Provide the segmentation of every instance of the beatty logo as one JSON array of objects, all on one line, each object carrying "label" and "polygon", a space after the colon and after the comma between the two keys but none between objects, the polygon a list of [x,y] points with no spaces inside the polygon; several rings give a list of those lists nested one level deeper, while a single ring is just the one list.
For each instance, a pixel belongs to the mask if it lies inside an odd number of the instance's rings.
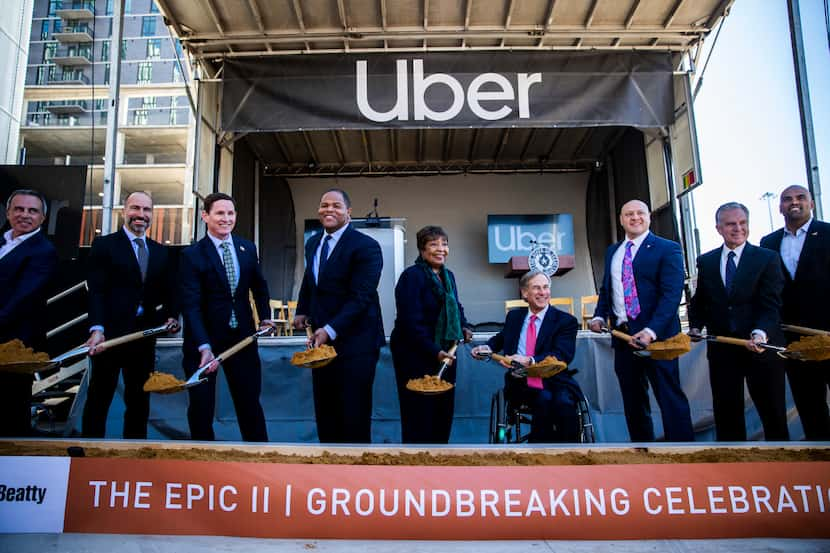
[{"label": "beatty logo", "polygon": [[[396,119],[402,121],[410,120],[409,104],[410,89],[413,103],[412,120],[446,121],[458,116],[466,104],[471,112],[481,119],[491,121],[504,119],[517,109],[519,118],[526,119],[530,118],[529,90],[532,85],[542,82],[542,73],[520,73],[512,75],[512,79],[499,73],[483,73],[474,77],[465,90],[461,82],[450,74],[440,73],[425,75],[423,59],[412,59],[412,82],[410,87],[407,60],[398,59],[395,74],[397,96],[394,106],[386,111],[378,111],[371,106],[369,100],[369,86],[366,60],[357,60],[356,65],[356,99],[361,115],[374,122],[387,122]],[[428,92],[431,88],[433,97],[440,97],[443,106],[449,98],[449,105],[443,109],[432,109],[427,102]]]},{"label": "beatty logo", "polygon": [[4,484],[0,484],[0,502],[34,503],[39,505],[44,502],[46,495],[47,488],[34,485],[30,485],[18,487],[8,486]]}]

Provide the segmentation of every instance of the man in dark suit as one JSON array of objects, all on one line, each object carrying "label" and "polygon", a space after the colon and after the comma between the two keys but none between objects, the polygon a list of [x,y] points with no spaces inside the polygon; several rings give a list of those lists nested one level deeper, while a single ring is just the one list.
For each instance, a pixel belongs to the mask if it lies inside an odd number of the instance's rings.
[{"label": "man in dark suit", "polygon": [[[6,203],[6,218],[11,228],[0,237],[0,344],[17,338],[36,351],[46,351],[46,321],[45,316],[48,285],[58,261],[55,249],[40,229],[47,212],[47,202],[42,194],[34,190],[17,190],[12,192]],[[27,436],[31,431],[31,398],[32,376],[28,374],[0,373],[0,437]]]},{"label": "man in dark suit", "polygon": [[324,230],[311,237],[305,248],[306,267],[300,290],[294,325],[298,330],[310,324],[314,333],[309,345],[316,346],[327,343],[334,347],[339,356],[326,367],[314,369],[312,375],[318,436],[321,443],[369,443],[371,439],[372,388],[379,351],[385,340],[377,291],[383,264],[381,249],[378,242],[350,226],[351,204],[348,194],[338,189],[330,189],[322,195],[317,213]]},{"label": "man in dark suit", "polygon": [[[228,194],[212,193],[205,198],[201,216],[207,227],[207,236],[182,252],[180,276],[182,311],[184,322],[183,367],[188,378],[200,367],[207,365],[207,382],[189,389],[188,419],[192,440],[214,440],[213,422],[215,410],[216,371],[219,365],[214,356],[255,332],[254,319],[249,296],[251,292],[261,322],[260,329],[275,328],[275,322],[270,317],[268,285],[261,271],[255,244],[231,233],[236,223],[236,203]],[[266,423],[260,401],[261,385],[261,365],[257,348],[254,344],[243,349],[230,358],[222,362],[243,440],[260,442],[267,441]]]},{"label": "man in dark suit", "polygon": [[[550,356],[569,364],[575,355],[577,333],[579,326],[576,318],[549,305],[550,293],[550,278],[542,272],[532,271],[520,278],[520,292],[530,307],[511,310],[507,315],[504,328],[484,345],[473,348],[470,353],[476,358],[492,351],[502,351],[511,360],[526,366]],[[545,379],[528,377],[518,379],[509,372],[505,374],[505,394],[510,400],[528,404],[532,411],[531,430],[528,440],[532,443],[577,442],[580,431],[576,402],[578,398],[571,392],[580,388],[570,375],[561,373]],[[510,364],[501,362],[505,368],[512,369]]]},{"label": "man in dark suit", "polygon": [[677,243],[657,236],[650,232],[650,213],[647,205],[639,200],[632,200],[621,206],[620,221],[627,239],[610,246],[606,253],[605,272],[594,317],[590,322],[591,330],[598,333],[609,318],[612,327],[632,336],[630,343],[612,337],[615,356],[615,369],[620,385],[628,429],[632,442],[647,442],[655,439],[651,415],[648,387],[650,382],[661,412],[665,441],[677,442],[694,440],[689,404],[679,380],[679,365],[677,360],[657,360],[636,355],[635,352],[653,341],[668,339],[681,331],[677,313],[684,282],[683,262],[681,248]]},{"label": "man in dark suit", "polygon": [[[813,219],[814,202],[808,189],[796,185],[786,188],[780,195],[779,209],[785,220],[785,227],[765,236],[759,244],[763,247],[780,252],[785,283],[783,293],[782,321],[788,324],[826,330],[830,329],[830,297],[827,293],[826,281],[830,272],[830,224]],[[806,438],[811,441],[830,440],[830,416],[827,399],[830,382],[830,361],[810,362],[787,360],[785,364],[787,375]],[[788,342],[797,339],[798,335],[788,334]]]},{"label": "man in dark suit", "polygon": [[92,357],[91,372],[82,421],[82,436],[92,438],[105,438],[107,416],[120,374],[123,378],[125,407],[123,433],[124,439],[145,439],[151,399],[142,387],[155,366],[155,338],[146,338],[104,351],[98,346],[107,339],[165,324],[174,332],[178,329],[177,312],[174,303],[175,287],[168,248],[149,238],[146,233],[152,221],[153,200],[146,192],[134,192],[125,199],[123,211],[124,225],[119,231],[94,239],[88,262],[89,318],[91,335],[87,342]]},{"label": "man in dark suit", "polygon": [[749,210],[741,203],[731,202],[719,207],[716,213],[716,228],[724,240],[724,245],[700,256],[697,261],[698,276],[696,291],[689,304],[690,337],[699,336],[704,326],[709,334],[746,338],[746,348],[712,342],[706,344],[717,440],[722,441],[743,441],[747,439],[744,411],[744,381],[763,423],[765,440],[788,440],[785,404],[785,382],[783,365],[775,353],[761,348],[759,344],[768,342],[783,343],[783,334],[780,328],[781,292],[784,286],[779,256],[775,252],[747,243]]}]

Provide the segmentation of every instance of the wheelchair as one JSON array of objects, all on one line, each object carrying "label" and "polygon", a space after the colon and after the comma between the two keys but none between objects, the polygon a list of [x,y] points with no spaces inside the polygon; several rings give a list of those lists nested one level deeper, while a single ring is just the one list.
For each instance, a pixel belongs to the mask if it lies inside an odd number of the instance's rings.
[{"label": "wheelchair", "polygon": [[[532,409],[530,405],[523,401],[511,397],[506,388],[502,388],[493,394],[491,401],[489,436],[489,443],[495,444],[522,443],[527,443],[530,435],[530,426],[532,419]],[[578,386],[565,382],[561,382],[568,396],[572,399],[576,409],[576,418],[578,427],[576,433],[577,439],[575,443],[595,443],[594,427],[591,419],[589,403],[586,397]],[[578,370],[570,369],[565,373],[572,376]],[[512,377],[521,378],[518,374],[513,373]]]}]

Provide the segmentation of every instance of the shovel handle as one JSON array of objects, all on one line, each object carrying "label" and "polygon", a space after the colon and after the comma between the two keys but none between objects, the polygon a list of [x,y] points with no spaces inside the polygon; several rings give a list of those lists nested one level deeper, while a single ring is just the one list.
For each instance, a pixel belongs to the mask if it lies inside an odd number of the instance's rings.
[{"label": "shovel handle", "polygon": [[783,330],[796,333],[807,335],[830,335],[830,331],[828,331],[806,327],[786,324],[782,324],[781,326]]},{"label": "shovel handle", "polygon": [[719,336],[707,335],[706,340],[715,342],[720,343],[741,346],[746,346],[747,342],[747,339],[738,338],[732,337]]},{"label": "shovel handle", "polygon": [[[632,340],[632,336],[617,330],[609,329],[611,330],[605,329],[608,332],[614,337],[628,343]],[[635,344],[644,350],[649,346],[639,340],[635,340]]]},{"label": "shovel handle", "polygon": [[[438,372],[437,377],[440,379],[444,371],[448,368],[452,361],[451,359],[447,358],[442,363]],[[454,342],[452,347],[447,352],[450,356],[454,355],[458,347],[458,342]]]},{"label": "shovel handle", "polygon": [[243,339],[218,355],[215,360],[221,363],[241,350],[257,340],[257,339],[270,333],[272,329],[268,328],[259,331],[254,334]]},{"label": "shovel handle", "polygon": [[143,338],[148,337],[167,332],[168,326],[164,325],[132,333],[101,342],[98,348],[105,349],[124,344]]}]

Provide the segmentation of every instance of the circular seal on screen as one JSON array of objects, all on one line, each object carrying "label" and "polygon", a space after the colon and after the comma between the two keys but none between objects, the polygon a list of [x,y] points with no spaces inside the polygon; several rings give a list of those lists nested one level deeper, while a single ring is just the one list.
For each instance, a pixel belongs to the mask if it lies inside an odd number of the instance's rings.
[{"label": "circular seal on screen", "polygon": [[528,257],[529,267],[531,271],[540,271],[549,276],[554,275],[558,269],[560,264],[558,255],[549,247],[541,245],[536,245],[531,251]]}]

